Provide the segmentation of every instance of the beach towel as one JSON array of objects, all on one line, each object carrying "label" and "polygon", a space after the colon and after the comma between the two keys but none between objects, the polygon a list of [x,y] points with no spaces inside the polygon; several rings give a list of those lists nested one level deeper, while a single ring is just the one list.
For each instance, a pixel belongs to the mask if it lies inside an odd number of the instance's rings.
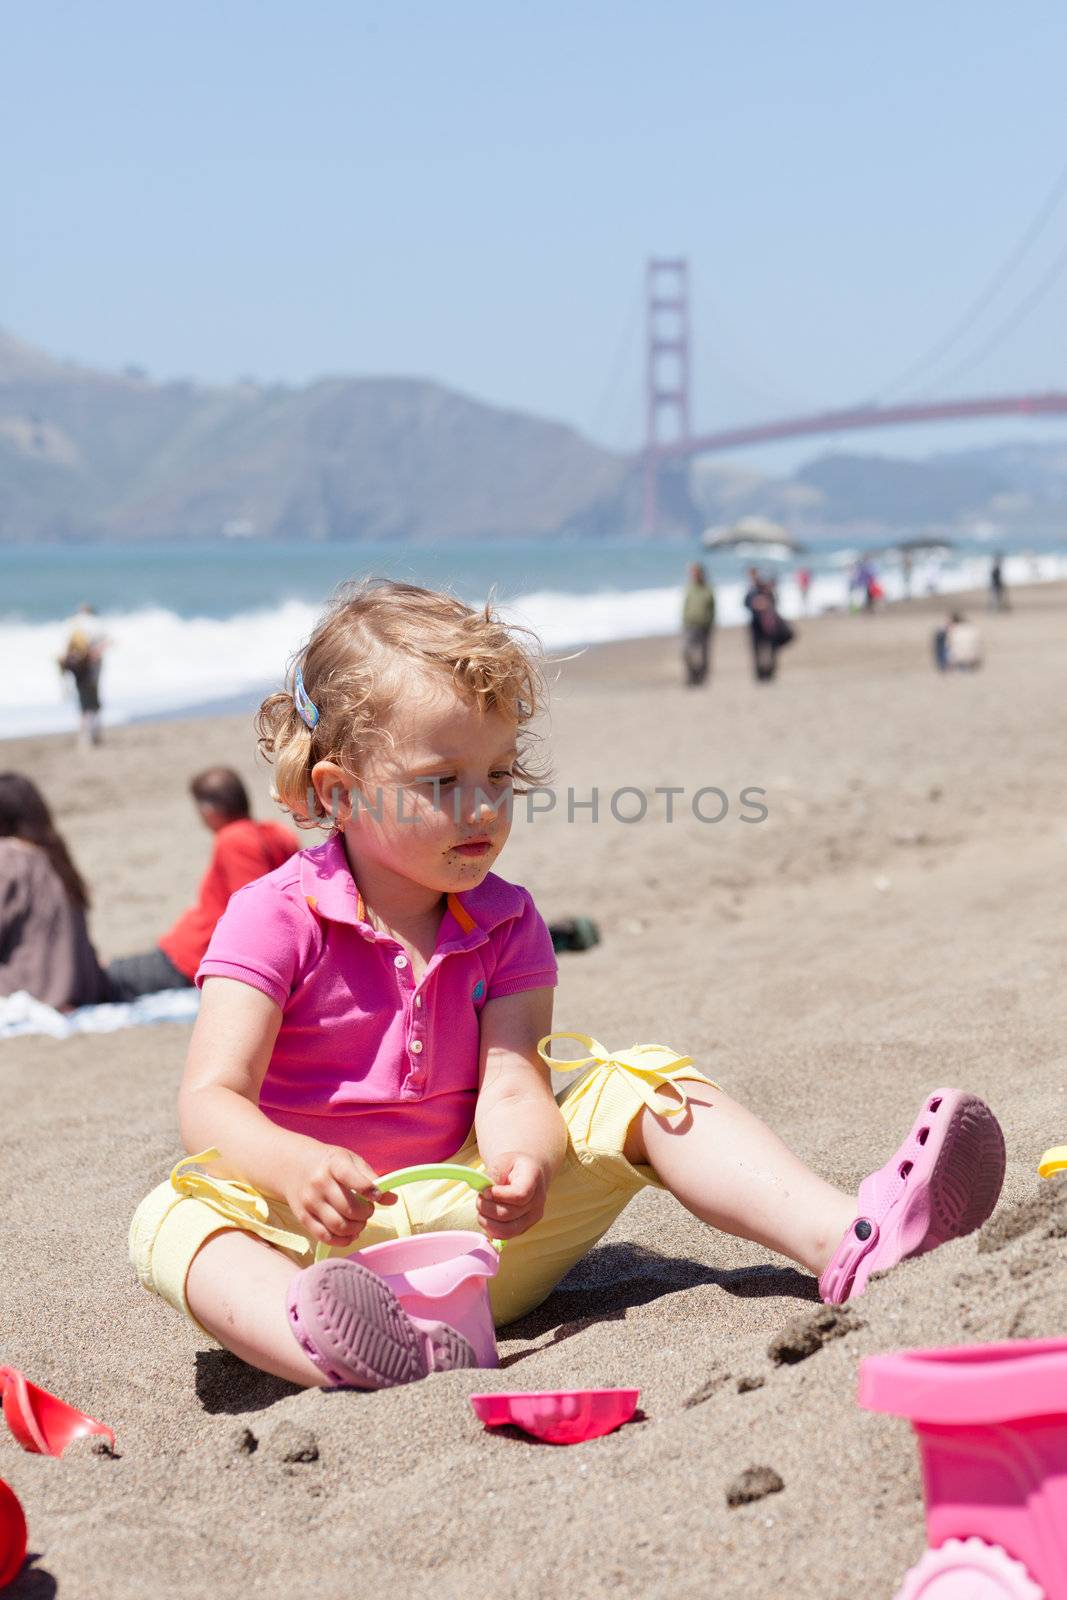
[{"label": "beach towel", "polygon": [[197,1013],[200,997],[197,988],[182,988],[143,996],[132,1002],[101,1004],[82,1007],[65,1014],[33,998],[28,992],[21,990],[0,999],[0,1039],[35,1034],[64,1038],[80,1033],[107,1033],[130,1027],[162,1022],[193,1020]]}]

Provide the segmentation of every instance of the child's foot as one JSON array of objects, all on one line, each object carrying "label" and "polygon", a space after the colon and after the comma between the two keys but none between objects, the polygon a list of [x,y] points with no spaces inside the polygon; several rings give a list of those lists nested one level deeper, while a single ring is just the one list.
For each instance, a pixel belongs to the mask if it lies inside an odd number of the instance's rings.
[{"label": "child's foot", "polygon": [[888,1269],[908,1257],[922,1254],[949,1240],[971,1233],[989,1217],[999,1196],[1005,1169],[1005,1145],[998,1121],[983,1100],[959,1090],[940,1089],[928,1096],[907,1139],[886,1166],[866,1178],[860,1186],[856,1220],[849,1228],[818,1283],[823,1301],[839,1304],[862,1293],[872,1272]]},{"label": "child's foot", "polygon": [[373,1389],[395,1386],[428,1376],[430,1372],[477,1366],[475,1354],[467,1340],[447,1324],[413,1322],[385,1281],[360,1262],[340,1259],[326,1261],[296,1273],[289,1289],[288,1310],[293,1334],[314,1365],[328,1377],[331,1386]]}]

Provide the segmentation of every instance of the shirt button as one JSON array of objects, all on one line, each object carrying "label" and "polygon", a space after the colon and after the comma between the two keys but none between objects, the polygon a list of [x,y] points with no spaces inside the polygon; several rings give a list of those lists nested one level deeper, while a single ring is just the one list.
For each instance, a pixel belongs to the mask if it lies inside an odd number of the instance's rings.
[{"label": "shirt button", "polygon": [[394,964],[397,969],[404,969],[408,964],[408,959],[404,954],[400,953],[394,957]]},{"label": "shirt button", "polygon": [[410,1047],[413,1054],[418,1054],[422,1052],[423,1048],[423,1042],[419,1039],[415,1038],[412,1042]]},{"label": "shirt button", "polygon": [[421,994],[416,994],[414,1000],[415,1006],[421,1008],[422,1004],[422,998]]}]

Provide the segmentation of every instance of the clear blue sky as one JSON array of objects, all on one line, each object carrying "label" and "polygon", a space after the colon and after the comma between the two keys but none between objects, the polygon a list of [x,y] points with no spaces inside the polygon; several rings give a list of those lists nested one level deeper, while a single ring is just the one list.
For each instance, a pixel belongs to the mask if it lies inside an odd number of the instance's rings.
[{"label": "clear blue sky", "polygon": [[[615,446],[639,441],[640,279],[649,252],[687,254],[694,278],[696,420],[706,428],[875,394],[950,325],[1014,247],[1067,162],[1067,7],[1062,0],[899,0],[891,6],[773,0],[307,0],[187,0],[166,7],[139,0],[38,0],[5,8],[0,76],[0,178],[13,244],[0,250],[0,324],[59,355],[109,367],[138,362],[158,377],[305,379],[326,372],[425,375],[487,400],[566,419]],[[1067,274],[998,352],[947,386],[933,373],[917,387],[956,393],[1067,386]],[[1030,255],[944,371],[968,354],[1067,248],[1067,193]],[[965,437],[955,430],[877,441],[898,448],[930,449]]]}]

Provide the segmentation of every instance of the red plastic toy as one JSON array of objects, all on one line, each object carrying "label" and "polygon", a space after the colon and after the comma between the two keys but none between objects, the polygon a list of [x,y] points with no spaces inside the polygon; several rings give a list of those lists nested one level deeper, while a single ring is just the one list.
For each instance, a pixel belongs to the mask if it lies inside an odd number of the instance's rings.
[{"label": "red plastic toy", "polygon": [[29,1382],[19,1370],[9,1367],[0,1367],[0,1390],[3,1396],[3,1415],[14,1437],[24,1450],[59,1457],[73,1440],[84,1436],[103,1435],[114,1448],[115,1438],[113,1430],[72,1407],[46,1390]]},{"label": "red plastic toy", "polygon": [[0,1589],[11,1583],[19,1573],[25,1560],[27,1548],[27,1525],[20,1501],[6,1482],[0,1479]]},{"label": "red plastic toy", "polygon": [[604,1389],[598,1390],[515,1393],[489,1393],[470,1396],[472,1406],[479,1419],[488,1427],[513,1424],[536,1437],[553,1444],[574,1444],[606,1435],[627,1422],[634,1415],[640,1391],[635,1389]]},{"label": "red plastic toy", "polygon": [[895,1600],[1067,1600],[1067,1341],[1053,1340],[914,1351],[868,1358],[861,1363],[859,1401],[866,1408],[909,1418],[918,1437],[924,1484],[929,1548],[898,1589]]}]

